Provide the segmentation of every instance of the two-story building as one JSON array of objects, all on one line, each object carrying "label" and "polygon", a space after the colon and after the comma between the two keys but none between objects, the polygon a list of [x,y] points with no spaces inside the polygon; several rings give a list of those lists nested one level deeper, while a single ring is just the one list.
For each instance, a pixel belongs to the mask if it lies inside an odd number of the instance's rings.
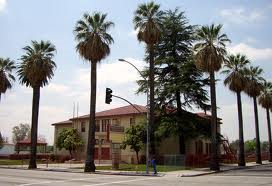
[{"label": "two-story building", "polygon": [[[96,141],[95,150],[95,160],[111,160],[111,156],[113,148],[117,145],[122,143],[124,139],[125,135],[125,130],[132,125],[142,123],[146,123],[146,107],[138,105],[130,105],[96,113],[96,130],[95,137]],[[88,133],[89,127],[89,115],[83,115],[83,116],[72,118],[66,121],[59,122],[52,124],[55,128],[54,140],[55,144],[59,133],[66,128],[73,128],[77,129],[83,139],[84,143],[84,147],[80,149],[74,154],[77,159],[85,159]],[[210,150],[210,142],[207,140],[198,138],[198,139],[187,140],[186,145],[187,153],[192,154],[209,154]],[[160,146],[159,151],[160,154],[178,154],[179,152],[178,137],[172,137],[164,140],[163,141]],[[121,161],[129,163],[135,162],[136,158],[135,152],[128,147],[125,150],[121,149]],[[55,154],[60,154],[67,155],[70,153],[64,149],[60,150],[54,147]],[[201,117],[209,118],[209,116],[203,113],[197,114]],[[139,154],[140,156],[145,154],[144,148]],[[137,109],[136,111],[135,106]]]}]

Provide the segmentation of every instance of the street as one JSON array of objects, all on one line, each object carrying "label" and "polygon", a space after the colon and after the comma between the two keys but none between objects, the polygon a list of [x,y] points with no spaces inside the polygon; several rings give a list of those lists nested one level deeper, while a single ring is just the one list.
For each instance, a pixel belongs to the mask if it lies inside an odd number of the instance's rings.
[{"label": "street", "polygon": [[16,185],[25,186],[35,186],[42,185],[51,186],[55,185],[62,186],[70,186],[74,185],[85,186],[94,186],[111,185],[118,186],[120,185],[124,186],[128,185],[133,186],[147,185],[178,186],[211,186],[226,185],[237,186],[235,185],[244,186],[265,186],[272,185],[272,166],[271,164],[265,165],[247,168],[242,170],[233,170],[225,172],[202,176],[190,177],[180,177],[178,173],[169,173],[164,176],[160,177],[136,176],[123,176],[113,175],[91,174],[64,172],[42,171],[25,170],[15,169],[4,169],[0,168],[0,186],[7,186]]}]

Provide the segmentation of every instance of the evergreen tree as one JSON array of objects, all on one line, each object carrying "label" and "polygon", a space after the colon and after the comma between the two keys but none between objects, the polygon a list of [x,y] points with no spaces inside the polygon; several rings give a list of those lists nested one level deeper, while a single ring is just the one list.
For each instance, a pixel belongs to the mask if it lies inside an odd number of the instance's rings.
[{"label": "evergreen tree", "polygon": [[[162,125],[157,127],[159,136],[167,136],[171,133],[179,136],[180,146],[180,153],[185,154],[185,139],[190,136],[188,134],[185,138],[185,134],[192,133],[196,128],[196,115],[190,113],[185,111],[186,108],[192,108],[192,106],[196,106],[205,109],[209,107],[206,103],[209,99],[207,95],[207,91],[204,88],[208,82],[206,78],[203,78],[203,73],[198,70],[197,69],[194,63],[192,48],[192,44],[194,39],[195,26],[189,25],[188,21],[184,15],[184,12],[180,12],[177,8],[173,11],[169,10],[164,12],[162,18],[162,33],[161,38],[154,48],[155,66],[155,98],[156,108],[160,110],[157,119]],[[141,80],[137,82],[140,86],[137,93],[146,91],[147,85],[145,81]],[[165,108],[174,106],[176,110],[170,112]],[[176,123],[172,125],[170,132],[167,123]],[[148,69],[143,71],[143,75],[148,75]],[[147,50],[147,61],[149,57]],[[153,131],[157,129],[154,127]]]}]

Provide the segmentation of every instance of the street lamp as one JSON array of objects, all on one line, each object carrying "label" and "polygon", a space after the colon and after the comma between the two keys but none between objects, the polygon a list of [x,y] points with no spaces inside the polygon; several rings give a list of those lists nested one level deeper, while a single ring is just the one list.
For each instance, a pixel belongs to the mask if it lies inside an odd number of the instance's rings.
[{"label": "street lamp", "polygon": [[[149,88],[147,88],[147,106],[146,104],[147,112],[147,117],[146,134],[146,173],[149,174]],[[128,61],[124,59],[118,59],[119,61],[128,63],[129,64],[135,68],[143,79],[147,82],[148,82],[147,79],[135,65]]]}]

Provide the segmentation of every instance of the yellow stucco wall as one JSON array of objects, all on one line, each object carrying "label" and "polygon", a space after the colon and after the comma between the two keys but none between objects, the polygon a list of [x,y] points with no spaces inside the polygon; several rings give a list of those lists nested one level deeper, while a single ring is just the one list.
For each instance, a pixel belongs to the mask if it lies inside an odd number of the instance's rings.
[{"label": "yellow stucco wall", "polygon": [[157,149],[160,155],[169,154],[179,154],[179,148],[178,137],[174,136],[172,137],[170,137],[163,140],[160,144],[159,148]]},{"label": "yellow stucco wall", "polygon": [[115,133],[111,133],[110,136],[110,140],[114,143],[122,143],[122,142],[124,139],[124,133],[114,132]]},{"label": "yellow stucco wall", "polygon": [[[55,125],[55,140],[56,142],[56,137],[59,133],[59,132],[65,128],[70,128],[72,127],[77,129],[83,139],[84,143],[84,148],[76,153],[80,159],[84,159],[86,154],[87,140],[89,127],[88,122],[89,124],[89,118],[83,119],[73,120],[73,123],[69,125],[59,124],[61,125]],[[179,140],[177,136],[172,136],[172,137],[165,139],[161,142],[160,147],[157,149],[160,155],[171,154],[179,154]],[[135,124],[144,123],[146,116],[144,115],[127,115],[123,116],[110,117],[96,118],[99,120],[105,119],[109,119],[112,123],[112,120],[117,118],[120,119],[120,126],[124,127],[125,131],[130,125],[130,118],[135,117]],[[127,147],[125,150],[121,149],[121,160],[128,163],[132,162],[132,159],[136,160],[136,156],[134,151]],[[110,132],[109,138],[111,143],[122,143],[125,136],[123,132]],[[186,153],[191,154],[195,154],[196,152],[195,142],[201,138],[187,140],[186,145]],[[106,139],[108,133],[104,132],[96,132],[96,139]],[[205,139],[200,139],[203,143],[203,154],[206,154],[206,144],[210,143],[210,141]],[[55,153],[62,154],[68,154],[68,151],[55,149]],[[81,123],[85,121],[85,132],[81,132]],[[140,150],[139,156],[145,155],[145,146],[141,152]],[[102,145],[104,147],[111,147],[110,143]],[[218,129],[220,132],[220,125]],[[102,124],[101,120],[100,122],[101,126]],[[95,146],[98,147],[98,145]]]},{"label": "yellow stucco wall", "polygon": [[[80,150],[77,151],[77,158],[84,159],[86,155],[87,141],[88,137],[89,123],[89,119],[87,118],[85,119],[79,119],[73,120],[72,124],[66,125],[68,124],[59,124],[55,125],[55,143],[59,133],[65,128],[73,128],[77,129],[82,138],[84,142],[84,147]],[[145,119],[145,115],[123,115],[125,116],[106,117],[100,118],[96,118],[97,120],[108,119],[109,119],[111,124],[113,119],[120,119],[120,126],[124,127],[124,131],[125,130],[130,127],[130,118],[135,118],[135,123],[137,124],[141,123],[146,120]],[[123,132],[110,132],[109,138],[112,144],[113,143],[122,143],[123,140],[125,136]],[[128,146],[126,150],[121,150],[122,157],[122,161],[124,161],[130,163],[131,161],[131,157],[135,157],[133,158],[136,159],[135,154],[135,152],[131,150]],[[106,139],[107,137],[107,133],[105,132],[101,132],[101,131],[95,133],[96,139]],[[65,155],[69,154],[67,150],[60,150],[56,149],[54,153],[59,154]],[[81,132],[81,125],[83,121],[85,124],[85,132]],[[110,147],[110,144],[103,144],[101,147]],[[100,121],[100,128],[102,128],[102,121]],[[140,155],[144,153],[145,152],[139,152]],[[96,147],[99,147],[97,144]]]}]

